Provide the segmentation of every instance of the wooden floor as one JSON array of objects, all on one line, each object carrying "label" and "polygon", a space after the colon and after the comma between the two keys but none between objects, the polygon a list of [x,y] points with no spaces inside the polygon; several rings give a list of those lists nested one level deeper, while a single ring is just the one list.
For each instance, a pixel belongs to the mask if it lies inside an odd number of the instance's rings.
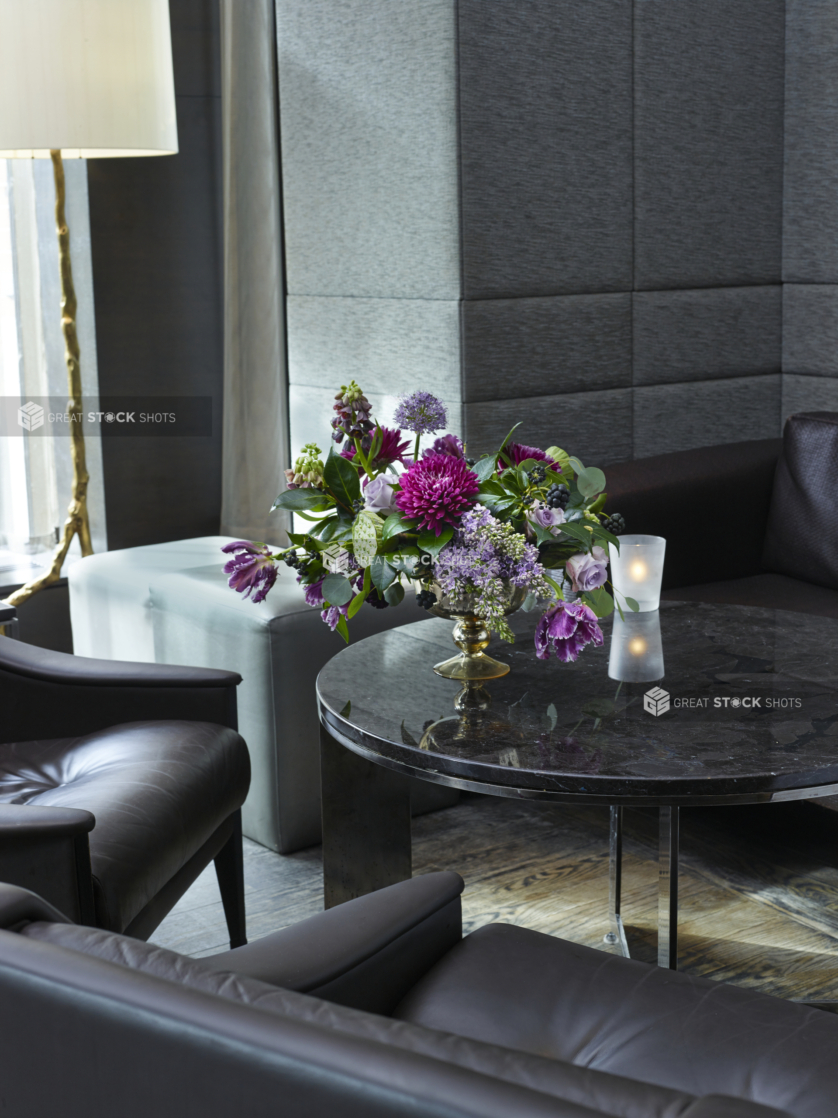
[{"label": "wooden floor", "polygon": [[[808,803],[682,811],[679,969],[797,999],[838,1000],[838,812]],[[464,920],[466,932],[494,920],[517,924],[607,950],[608,813],[606,809],[529,804],[474,795],[463,799],[459,806],[414,819],[414,874],[453,868],[465,877]],[[246,840],[245,861],[249,939],[254,939],[310,916],[322,908],[322,877],[319,847],[282,857]],[[633,957],[656,961],[657,814],[650,810],[625,810],[623,912]],[[225,949],[225,927],[212,867],[195,884],[152,937],[156,943],[196,956]]]}]

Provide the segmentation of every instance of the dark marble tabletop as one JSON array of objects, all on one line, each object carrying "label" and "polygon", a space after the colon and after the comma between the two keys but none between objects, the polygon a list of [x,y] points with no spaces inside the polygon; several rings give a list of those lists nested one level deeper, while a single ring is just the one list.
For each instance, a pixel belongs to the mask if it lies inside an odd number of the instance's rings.
[{"label": "dark marble tabletop", "polygon": [[[511,673],[486,685],[491,705],[457,712],[458,683],[435,676],[431,666],[455,652],[451,639],[452,622],[433,618],[367,638],[340,651],[320,673],[317,686],[322,721],[340,742],[379,763],[438,782],[533,798],[635,803],[755,802],[794,797],[794,791],[838,785],[838,621],[783,611],[693,603],[664,603],[659,614],[664,666],[662,678],[641,683],[621,682],[608,676],[612,623],[603,621],[604,647],[586,647],[575,664],[537,660],[531,638],[538,615],[518,613],[511,620],[517,639],[513,646],[495,640],[488,651],[511,666]],[[657,716],[644,710],[644,694],[656,687],[668,693],[669,709]]]}]

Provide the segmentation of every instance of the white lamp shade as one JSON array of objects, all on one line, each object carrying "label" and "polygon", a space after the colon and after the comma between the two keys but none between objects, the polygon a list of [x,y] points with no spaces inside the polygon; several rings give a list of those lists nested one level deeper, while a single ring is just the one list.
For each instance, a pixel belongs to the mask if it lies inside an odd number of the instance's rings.
[{"label": "white lamp shade", "polygon": [[60,149],[63,156],[87,158],[174,154],[178,149],[168,0],[0,0],[0,158],[47,158],[51,149]]}]

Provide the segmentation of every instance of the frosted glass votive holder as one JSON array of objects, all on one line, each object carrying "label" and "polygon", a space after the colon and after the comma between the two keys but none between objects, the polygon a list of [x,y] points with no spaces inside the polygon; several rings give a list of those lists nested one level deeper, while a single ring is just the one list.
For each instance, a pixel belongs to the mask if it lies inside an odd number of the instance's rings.
[{"label": "frosted glass votive holder", "polygon": [[663,537],[643,535],[622,535],[620,539],[620,551],[609,543],[609,555],[611,567],[611,582],[616,591],[621,608],[626,611],[624,597],[631,597],[638,603],[640,612],[656,611],[659,607],[666,541]]},{"label": "frosted glass votive holder", "polygon": [[658,611],[639,613],[627,612],[624,607],[622,619],[617,611],[614,612],[608,672],[610,678],[626,682],[650,682],[662,679],[664,675],[664,663],[659,615]]}]

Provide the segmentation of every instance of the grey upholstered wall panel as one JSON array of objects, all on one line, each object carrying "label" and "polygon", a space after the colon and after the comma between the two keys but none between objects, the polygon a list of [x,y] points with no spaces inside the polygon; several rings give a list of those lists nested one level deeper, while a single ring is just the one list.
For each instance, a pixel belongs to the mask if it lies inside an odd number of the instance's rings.
[{"label": "grey upholstered wall panel", "polygon": [[[305,443],[314,442],[327,454],[329,448],[331,431],[329,425],[335,392],[330,383],[324,387],[312,387],[291,384],[289,388],[289,404],[292,453],[296,456]],[[372,404],[374,416],[385,425],[392,425],[393,414],[398,401],[398,395],[369,392],[368,397]],[[444,400],[448,418],[447,430],[463,435],[462,406],[458,398]],[[429,445],[433,440],[433,436],[424,436],[422,447]]]},{"label": "grey upholstered wall panel", "polygon": [[784,237],[783,267],[784,279],[791,282],[838,283],[838,6],[834,0],[787,0]]},{"label": "grey upholstered wall panel", "polygon": [[469,401],[538,396],[631,385],[631,297],[630,293],[476,301],[463,303],[463,366],[464,400]]},{"label": "grey upholstered wall panel", "polygon": [[784,423],[788,416],[803,411],[838,411],[838,377],[809,376],[790,374],[783,374],[781,421]]},{"label": "grey upholstered wall panel", "polygon": [[338,387],[353,378],[369,393],[397,395],[421,387],[445,399],[460,399],[460,306],[458,301],[289,296],[287,302],[289,372],[291,383],[321,387]]},{"label": "grey upholstered wall panel", "polygon": [[783,158],[784,0],[635,0],[635,287],[643,289],[776,283],[780,280]]},{"label": "grey upholstered wall panel", "polygon": [[628,290],[631,286],[631,0],[490,0],[459,0],[459,39],[464,295],[472,299]]},{"label": "grey upholstered wall panel", "polygon": [[826,284],[783,284],[783,372],[816,375],[838,375],[838,285]]},{"label": "grey upholstered wall panel", "polygon": [[638,387],[634,389],[634,457],[639,458],[667,452],[753,439],[776,437],[780,417],[781,374],[771,374],[762,376]]},{"label": "grey upholstered wall panel", "polygon": [[283,181],[288,289],[291,294],[342,295],[457,299],[460,292],[456,95],[455,0],[277,0]]},{"label": "grey upholstered wall panel", "polygon": [[620,389],[467,404],[464,408],[465,427],[469,453],[476,455],[496,449],[515,421],[523,421],[514,438],[522,442],[543,447],[558,445],[578,456],[587,464],[603,465],[632,458],[632,389]]},{"label": "grey upholstered wall panel", "polygon": [[750,374],[779,372],[781,368],[781,315],[782,287],[778,284],[769,286],[713,288],[691,290],[635,293],[633,300],[633,365],[635,385],[693,381]]}]

